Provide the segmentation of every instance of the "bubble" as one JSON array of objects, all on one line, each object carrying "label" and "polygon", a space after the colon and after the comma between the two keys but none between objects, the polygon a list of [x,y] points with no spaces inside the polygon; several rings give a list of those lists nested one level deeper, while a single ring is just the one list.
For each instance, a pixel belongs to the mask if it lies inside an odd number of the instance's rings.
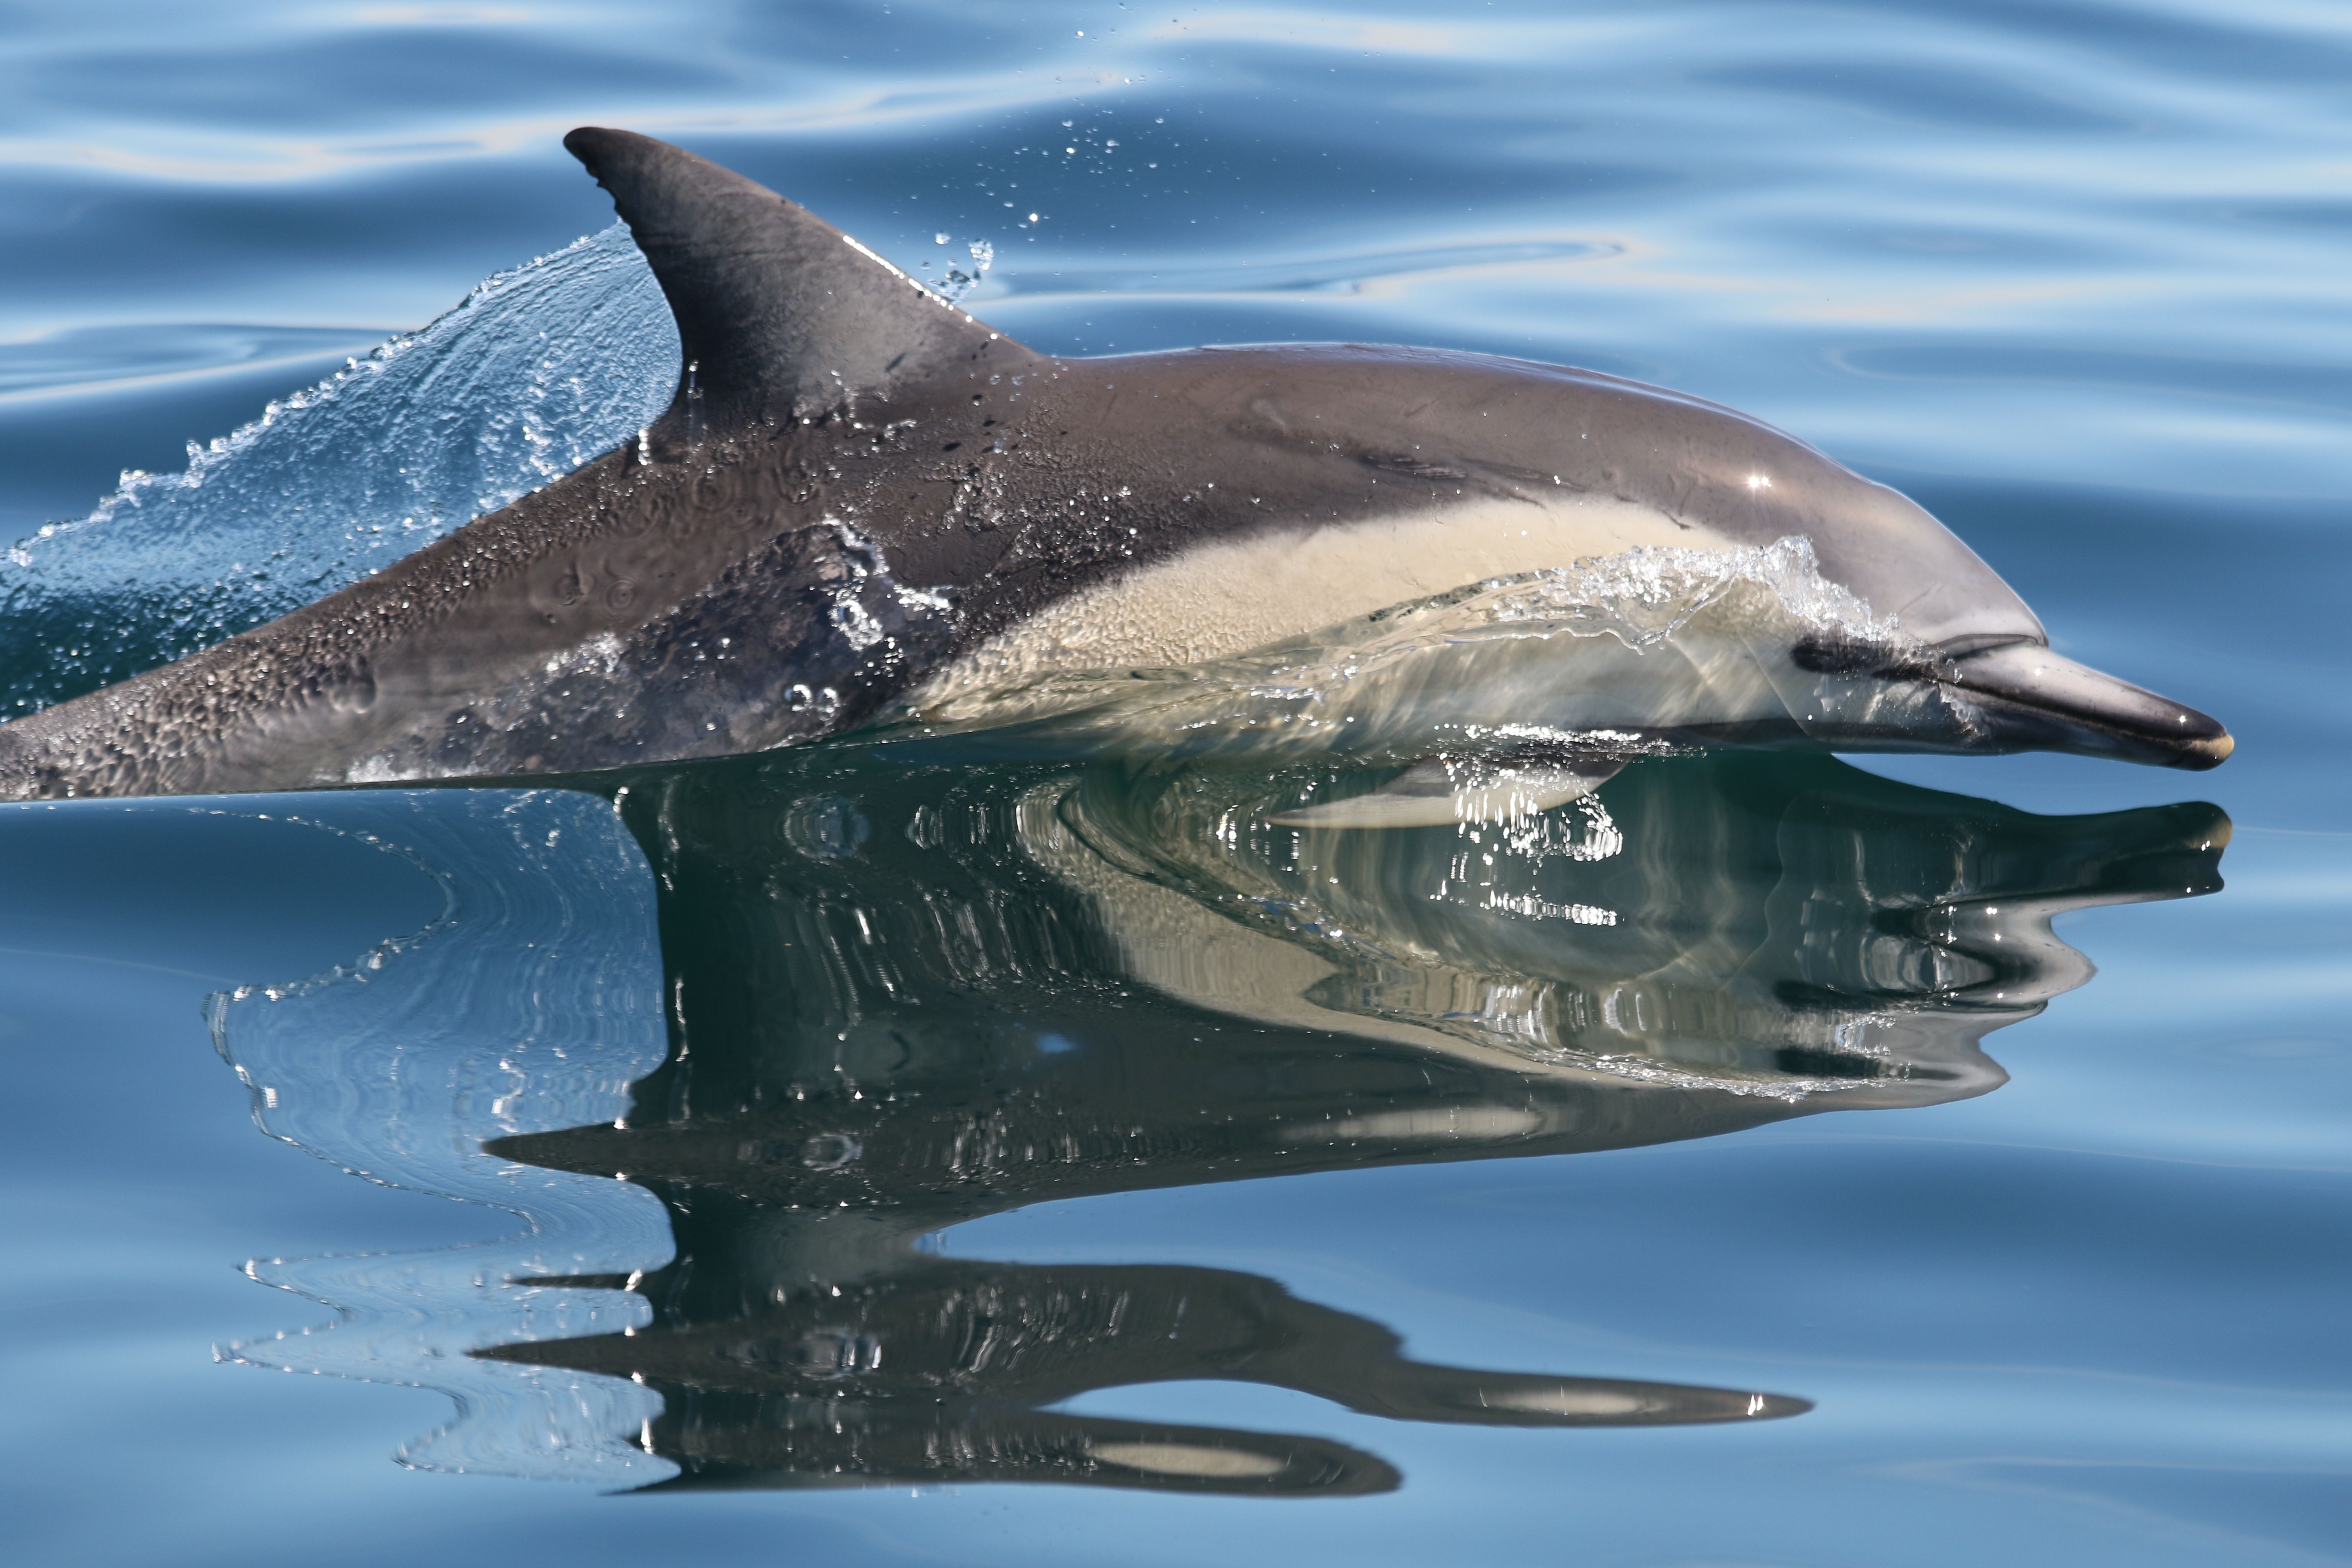
[{"label": "bubble", "polygon": [[823,796],[799,801],[788,809],[779,826],[783,838],[813,859],[831,861],[847,858],[856,854],[871,836],[870,823],[853,803],[836,796]]}]

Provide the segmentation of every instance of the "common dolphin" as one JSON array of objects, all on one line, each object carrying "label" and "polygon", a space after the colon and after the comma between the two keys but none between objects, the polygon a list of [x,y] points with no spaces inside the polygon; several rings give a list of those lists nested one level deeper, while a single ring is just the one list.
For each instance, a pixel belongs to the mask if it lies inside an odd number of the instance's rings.
[{"label": "common dolphin", "polygon": [[2053,654],[2041,622],[1988,566],[1917,505],[1758,421],[1702,399],[1588,371],[1433,349],[1290,344],[1071,360],[1024,348],[780,195],[681,149],[625,131],[578,129],[564,141],[615,200],[676,315],[684,370],[671,406],[641,437],[340,593],[172,665],[0,727],[0,798],[256,791],[362,783],[568,773],[762,750],[895,720],[900,733],[971,728],[1175,750],[1338,753],[1402,763],[1395,820],[1569,798],[1641,752],[1700,743],[1969,752],[2054,749],[2201,769],[2221,762],[2233,742],[2211,718]]}]

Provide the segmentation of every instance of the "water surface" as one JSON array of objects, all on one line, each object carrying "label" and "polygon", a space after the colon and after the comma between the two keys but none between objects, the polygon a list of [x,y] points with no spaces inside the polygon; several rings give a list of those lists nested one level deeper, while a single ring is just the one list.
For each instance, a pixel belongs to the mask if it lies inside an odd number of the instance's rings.
[{"label": "water surface", "polygon": [[1227,7],[928,5],[16,8],[1,26],[0,686],[13,712],[87,689],[302,604],[626,438],[666,397],[677,355],[656,291],[558,136],[590,122],[670,136],[778,187],[1042,350],[1085,353],[1267,339],[1410,342],[1582,363],[1748,408],[1916,496],[2021,589],[2066,652],[2222,716],[2241,751],[2210,776],[2063,759],[1682,757],[1637,763],[1587,800],[1517,824],[1374,833],[1273,827],[1267,814],[1371,781],[1310,763],[1279,773],[827,748],[554,786],[14,807],[0,816],[0,1049],[16,1082],[0,1168],[10,1261],[6,1515],[26,1562],[404,1563],[444,1557],[894,1563],[2303,1563],[2351,1558],[2352,1390],[2342,1350],[2351,1086],[2345,649],[2347,26],[2334,8],[2278,4]]}]

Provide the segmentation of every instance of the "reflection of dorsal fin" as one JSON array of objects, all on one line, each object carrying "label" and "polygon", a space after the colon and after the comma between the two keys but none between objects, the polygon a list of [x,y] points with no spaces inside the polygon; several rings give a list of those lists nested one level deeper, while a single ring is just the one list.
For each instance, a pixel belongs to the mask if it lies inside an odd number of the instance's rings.
[{"label": "reflection of dorsal fin", "polygon": [[831,226],[753,182],[667,143],[623,131],[582,127],[563,142],[610,194],[646,258],[674,312],[688,368],[672,416],[690,416],[688,387],[699,392],[700,413],[716,429],[814,415],[841,406],[849,396],[880,397],[964,370],[987,369],[1033,358],[1029,352],[942,300]]}]

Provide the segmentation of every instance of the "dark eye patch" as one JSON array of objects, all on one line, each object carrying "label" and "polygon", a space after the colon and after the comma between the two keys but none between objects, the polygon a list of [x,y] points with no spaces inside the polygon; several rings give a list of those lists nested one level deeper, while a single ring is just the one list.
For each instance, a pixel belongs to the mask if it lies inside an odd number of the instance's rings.
[{"label": "dark eye patch", "polygon": [[1817,674],[1877,677],[1886,679],[1934,679],[1936,669],[1921,650],[1884,638],[1864,637],[1839,631],[1822,631],[1803,637],[1791,647],[1791,659],[1800,669]]}]

